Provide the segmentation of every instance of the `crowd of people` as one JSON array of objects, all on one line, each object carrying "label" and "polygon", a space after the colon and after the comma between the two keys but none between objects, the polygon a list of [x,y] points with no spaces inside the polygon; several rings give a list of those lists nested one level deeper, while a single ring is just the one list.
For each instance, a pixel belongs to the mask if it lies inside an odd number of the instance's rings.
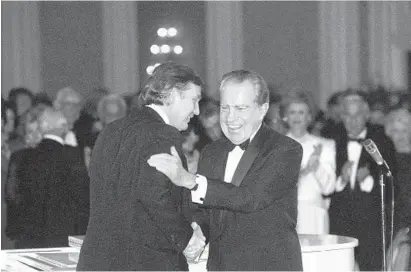
[{"label": "crowd of people", "polygon": [[[363,90],[349,89],[330,95],[325,112],[320,110],[310,94],[301,85],[279,92],[269,87],[259,75],[249,71],[234,71],[225,75],[220,83],[220,102],[205,96],[202,79],[187,67],[166,63],[156,69],[137,96],[122,97],[104,89],[96,89],[86,102],[80,92],[69,87],[59,90],[54,101],[43,94],[35,94],[24,88],[11,89],[8,100],[2,100],[2,249],[67,246],[67,236],[87,234],[80,260],[80,269],[91,270],[127,269],[186,270],[184,256],[189,259],[203,242],[199,237],[203,235],[210,245],[209,270],[301,270],[297,234],[334,234],[358,238],[359,244],[354,251],[359,270],[381,270],[382,260],[379,167],[362,146],[365,139],[373,140],[390,168],[395,181],[387,180],[386,202],[389,209],[392,194],[395,198],[394,233],[407,237],[395,240],[406,244],[411,221],[411,98],[409,93],[387,91],[382,88]],[[254,258],[240,248],[244,240],[259,256]],[[202,195],[197,199],[198,190],[191,191],[192,201],[183,188],[191,189],[197,183]],[[186,217],[182,217],[187,201],[195,203]],[[245,149],[226,150],[232,145],[238,146],[247,141]],[[198,223],[203,233],[199,234],[192,222]],[[283,248],[288,255],[282,257],[278,248]],[[103,241],[104,232],[113,237]],[[272,228],[272,236],[263,233]],[[174,88],[184,93],[176,96]],[[168,254],[174,250],[179,253],[175,256]],[[143,164],[151,156],[148,163],[155,168]],[[178,175],[170,169],[179,169]]]}]

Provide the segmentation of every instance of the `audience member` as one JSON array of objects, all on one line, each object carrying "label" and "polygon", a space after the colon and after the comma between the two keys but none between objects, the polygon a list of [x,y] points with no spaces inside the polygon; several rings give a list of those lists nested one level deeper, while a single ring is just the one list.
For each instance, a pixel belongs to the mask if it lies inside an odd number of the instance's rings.
[{"label": "audience member", "polygon": [[[26,88],[18,87],[19,88],[14,88],[10,90],[8,100],[16,115],[15,118],[15,129],[18,133],[19,130],[24,130],[24,125],[19,126],[21,124],[20,120],[32,107],[34,103],[34,96],[32,92]],[[20,132],[21,135],[24,132]]]},{"label": "audience member", "polygon": [[398,228],[403,228],[407,227],[411,228],[411,113],[404,109],[398,109],[390,112],[387,116],[385,124],[385,132],[392,140],[394,144],[396,152],[397,172],[395,183],[398,184],[399,194],[397,199],[396,212],[396,220],[395,221]]},{"label": "audience member", "polygon": [[199,151],[196,147],[199,140],[199,132],[198,125],[193,122],[193,117],[188,124],[188,128],[184,131],[182,131],[183,138],[182,149],[183,152],[187,161],[187,165],[188,171],[192,173],[196,173],[197,171],[198,163],[200,155]]},{"label": "audience member", "polygon": [[270,102],[268,111],[264,121],[269,127],[278,132],[282,134],[286,134],[287,130],[280,115],[280,110],[281,96],[270,93]]},{"label": "audience member", "polygon": [[47,106],[42,104],[38,104],[40,105],[35,106],[22,116],[20,121],[20,125],[22,128],[19,133],[18,137],[13,138],[9,142],[10,149],[12,153],[14,153],[25,148],[31,147],[35,147],[41,140],[42,136],[38,128],[38,118],[42,112]]},{"label": "audience member", "polygon": [[[75,122],[80,118],[80,112],[82,108],[83,99],[79,92],[70,87],[65,87],[57,92],[56,98],[53,103],[54,108],[62,112],[66,119],[68,123],[69,130],[65,137],[65,144],[70,145],[75,147],[79,146],[79,138],[83,136],[78,134],[73,131]],[[81,150],[83,147],[81,145]]]},{"label": "audience member", "polygon": [[97,110],[98,116],[103,128],[108,124],[118,119],[125,117],[127,113],[127,106],[124,98],[118,95],[114,94],[104,96],[99,100]]},{"label": "audience member", "polygon": [[[341,102],[341,117],[345,129],[339,134],[335,134],[336,146],[336,172],[337,176],[336,191],[332,194],[329,211],[330,219],[330,233],[357,238],[360,244],[355,249],[355,256],[361,270],[381,270],[382,264],[381,215],[380,211],[381,199],[379,184],[379,168],[370,155],[366,152],[361,143],[362,139],[371,139],[375,142],[395,176],[396,172],[395,153],[394,146],[391,140],[385,135],[384,130],[377,126],[368,123],[370,116],[369,106],[364,94],[359,91],[349,90],[343,94]],[[386,193],[388,201],[390,195]]]},{"label": "audience member", "polygon": [[106,88],[93,88],[88,98],[85,102],[81,111],[78,120],[74,124],[73,130],[76,134],[79,141],[79,146],[84,148],[86,153],[93,148],[94,145],[99,132],[101,131],[101,125],[99,119],[97,108],[98,108],[98,103],[102,97],[109,94],[109,90]]},{"label": "audience member", "polygon": [[220,107],[219,102],[211,98],[205,98],[200,101],[200,112],[199,119],[201,126],[200,134],[200,138],[197,147],[201,151],[204,146],[214,141],[224,137],[221,128],[219,121],[220,115]]},{"label": "audience member", "polygon": [[[397,195],[395,209],[394,224],[395,238],[393,244],[395,244],[395,241],[399,241],[397,250],[401,249],[405,252],[397,252],[397,259],[402,254],[408,254],[403,256],[404,259],[399,270],[409,270],[411,267],[411,261],[409,248],[411,247],[410,236],[409,230],[411,229],[411,113],[403,108],[391,111],[387,116],[385,122],[385,133],[393,140],[396,151],[397,171],[397,176],[394,183],[398,185],[399,194]],[[407,245],[408,251],[403,248]],[[408,264],[405,262],[408,257]],[[397,260],[394,265],[399,262]],[[394,271],[397,268],[393,267]],[[401,243],[408,243],[406,245]]]},{"label": "audience member", "polygon": [[327,102],[327,110],[326,110],[324,118],[325,118],[325,122],[323,126],[320,130],[320,134],[322,137],[329,138],[333,139],[343,128],[341,121],[341,115],[340,117],[341,110],[340,106],[341,107],[340,103],[342,92],[338,92],[331,95]]},{"label": "audience member", "polygon": [[35,147],[24,149],[17,153],[13,154],[10,163],[7,184],[7,200],[13,205],[11,222],[7,224],[7,233],[10,238],[16,239],[16,248],[28,248],[68,246],[67,236],[77,234],[76,229],[81,211],[88,207],[79,207],[87,204],[78,197],[84,187],[87,176],[85,171],[81,171],[82,175],[78,173],[82,165],[77,149],[64,145],[63,139],[68,130],[68,124],[63,114],[50,108],[45,108],[37,120],[44,139]]},{"label": "audience member", "polygon": [[5,231],[7,224],[7,203],[5,197],[5,190],[7,175],[8,165],[11,154],[11,152],[8,144],[9,132],[7,128],[8,119],[7,116],[7,112],[9,109],[6,101],[2,97],[1,102],[1,249],[10,249],[14,247],[13,243],[6,235]]},{"label": "audience member", "polygon": [[288,129],[287,135],[301,144],[303,148],[303,155],[298,183],[298,209],[297,232],[308,234],[324,234],[329,233],[328,202],[322,197],[331,193],[335,190],[336,175],[335,172],[335,142],[332,140],[313,135],[308,132],[308,128],[316,112],[316,107],[309,94],[305,92],[300,88],[296,88],[286,93],[283,98],[280,105],[280,113]]}]

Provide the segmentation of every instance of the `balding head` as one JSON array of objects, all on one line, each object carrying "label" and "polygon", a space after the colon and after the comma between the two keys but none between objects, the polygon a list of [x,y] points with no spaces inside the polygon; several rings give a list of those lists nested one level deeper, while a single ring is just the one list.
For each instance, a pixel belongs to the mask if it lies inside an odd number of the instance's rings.
[{"label": "balding head", "polygon": [[68,124],[66,119],[62,112],[59,111],[49,107],[43,111],[39,118],[39,126],[41,131],[43,135],[46,134],[50,134],[58,136],[64,138],[68,130]]},{"label": "balding head", "polygon": [[343,122],[349,136],[352,137],[356,137],[366,128],[366,124],[370,117],[370,112],[368,104],[366,100],[360,95],[352,94],[343,97],[341,101],[341,118]]}]

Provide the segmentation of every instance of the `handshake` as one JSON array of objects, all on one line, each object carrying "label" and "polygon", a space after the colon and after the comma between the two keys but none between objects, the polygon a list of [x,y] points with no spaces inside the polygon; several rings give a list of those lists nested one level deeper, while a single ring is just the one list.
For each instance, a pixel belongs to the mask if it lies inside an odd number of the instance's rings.
[{"label": "handshake", "polygon": [[205,245],[205,240],[206,240],[203,234],[200,226],[195,222],[194,221],[191,225],[193,229],[193,234],[187,246],[183,252],[186,258],[188,263],[197,263],[199,260],[202,252],[203,252]]}]

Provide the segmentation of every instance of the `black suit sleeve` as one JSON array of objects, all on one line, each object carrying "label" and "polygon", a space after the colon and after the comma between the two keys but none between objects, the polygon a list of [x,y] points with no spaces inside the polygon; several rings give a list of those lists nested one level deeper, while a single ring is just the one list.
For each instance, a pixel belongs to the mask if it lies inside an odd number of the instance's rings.
[{"label": "black suit sleeve", "polygon": [[[175,146],[181,157],[181,142],[176,137],[180,136],[168,133],[160,133],[150,142],[141,158],[139,176],[135,177],[136,193],[138,197],[141,201],[150,217],[169,242],[178,252],[182,252],[186,247],[192,235],[193,231],[191,227],[191,222],[187,219],[182,210],[183,200],[183,188],[177,187],[172,184],[165,175],[161,173],[147,163],[149,156],[160,153],[170,153],[171,146]],[[138,189],[144,188],[144,191]]]},{"label": "black suit sleeve", "polygon": [[207,191],[203,205],[214,208],[230,210],[236,212],[250,213],[264,208],[281,199],[297,192],[296,189],[302,155],[302,146],[294,144],[292,145],[279,147],[271,152],[264,160],[255,167],[252,168],[246,177],[247,181],[243,181],[242,186],[238,187],[232,184],[216,180],[208,179],[208,184]]}]

